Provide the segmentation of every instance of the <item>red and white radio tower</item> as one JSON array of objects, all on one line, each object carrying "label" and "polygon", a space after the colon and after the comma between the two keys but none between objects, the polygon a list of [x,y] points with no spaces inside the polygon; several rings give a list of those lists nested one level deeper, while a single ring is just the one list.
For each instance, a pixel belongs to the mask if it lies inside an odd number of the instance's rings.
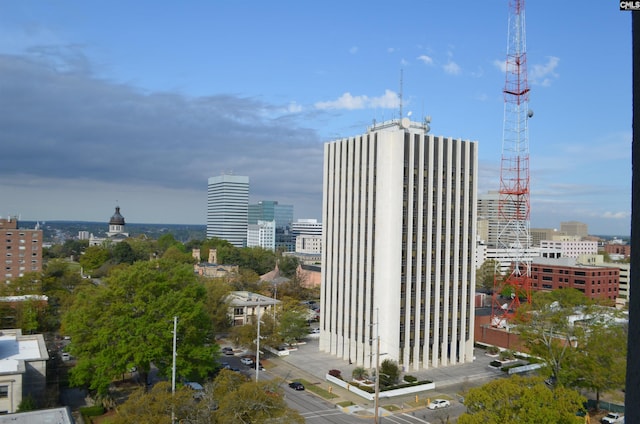
[{"label": "red and white radio tower", "polygon": [[[504,114],[500,185],[498,207],[498,225],[497,248],[511,258],[512,266],[507,277],[501,274],[498,266],[494,275],[494,291],[492,301],[492,326],[503,326],[508,318],[512,316],[520,305],[521,299],[531,300],[531,280],[530,259],[526,256],[531,245],[530,232],[530,191],[528,121],[533,115],[528,106],[530,88],[528,89],[525,32],[525,0],[509,0],[508,42],[506,64],[506,77],[504,91]],[[506,292],[510,294],[506,301],[500,295]]]}]

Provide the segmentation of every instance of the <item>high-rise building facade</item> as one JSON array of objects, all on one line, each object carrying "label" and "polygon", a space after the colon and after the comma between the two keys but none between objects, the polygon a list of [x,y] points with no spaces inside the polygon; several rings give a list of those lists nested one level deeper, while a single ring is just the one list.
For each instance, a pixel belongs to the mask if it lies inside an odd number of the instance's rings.
[{"label": "high-rise building facade", "polygon": [[43,232],[39,229],[27,229],[19,228],[18,222],[16,218],[0,218],[0,257],[4,258],[4,266],[3,281],[8,282],[16,278],[21,277],[27,272],[42,272],[42,252]]},{"label": "high-rise building facade", "polygon": [[568,235],[573,235],[581,237],[588,237],[588,224],[576,221],[567,221],[560,223],[560,231],[564,232]]},{"label": "high-rise building facade", "polygon": [[264,200],[254,204],[249,204],[249,225],[257,224],[260,221],[275,221],[275,249],[287,252],[295,250],[295,238],[291,233],[291,227],[293,219],[293,205],[280,205],[278,201],[268,200]]},{"label": "high-rise building facade", "polygon": [[322,236],[323,230],[322,232],[323,227],[322,223],[317,221],[317,219],[298,219],[292,223],[291,227],[293,235],[303,235],[301,234],[309,235],[313,235]]},{"label": "high-rise building facade", "polygon": [[406,118],[373,126],[364,134],[327,143],[324,150],[323,216],[324,229],[322,263],[320,349],[366,367],[372,367],[378,353],[385,352],[384,359],[394,359],[408,371],[473,361],[474,314],[477,165],[477,142],[427,135],[427,124],[409,122]]},{"label": "high-rise building facade", "polygon": [[260,220],[255,224],[249,224],[247,232],[247,247],[260,247],[269,250],[274,251],[276,247],[275,240],[276,236],[275,221],[264,221]]},{"label": "high-rise building facade", "polygon": [[245,247],[247,238],[249,193],[249,176],[222,175],[221,176],[211,177],[208,180],[207,205],[207,238],[217,237],[228,241],[236,247]]}]

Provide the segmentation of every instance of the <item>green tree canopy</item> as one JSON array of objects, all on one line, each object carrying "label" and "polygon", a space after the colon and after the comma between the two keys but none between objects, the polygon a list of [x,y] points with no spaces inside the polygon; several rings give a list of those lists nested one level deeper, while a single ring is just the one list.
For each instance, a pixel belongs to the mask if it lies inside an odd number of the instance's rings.
[{"label": "green tree canopy", "polygon": [[467,412],[458,418],[458,424],[492,424],[515,423],[529,424],[548,423],[560,424],[583,423],[584,419],[575,415],[579,411],[584,411],[583,403],[587,400],[576,391],[559,386],[552,389],[546,386],[541,377],[523,377],[517,376],[495,380],[480,387],[470,389],[465,398],[464,404],[467,408]]},{"label": "green tree canopy", "polygon": [[284,398],[282,389],[272,382],[251,382],[243,374],[223,369],[212,383],[205,384],[203,392],[194,398],[194,392],[187,387],[178,387],[172,396],[170,384],[165,382],[158,383],[148,392],[141,388],[133,394],[118,409],[115,417],[110,418],[109,422],[114,424],[137,423],[170,424],[173,415],[176,423],[202,424],[253,423],[257,424],[274,422],[293,423],[304,423],[303,417],[296,411],[287,407]]},{"label": "green tree canopy", "polygon": [[130,244],[126,241],[122,241],[115,244],[112,250],[113,260],[115,264],[122,264],[120,263],[133,264],[137,259],[136,255]]},{"label": "green tree canopy", "polygon": [[572,362],[568,366],[569,384],[574,387],[584,388],[596,393],[596,408],[599,409],[600,395],[609,391],[624,389],[625,385],[627,357],[627,327],[620,324],[610,323],[596,323],[590,326],[583,339],[578,341],[576,348],[576,354],[572,356]]},{"label": "green tree canopy", "polygon": [[85,287],[78,292],[72,306],[64,315],[63,322],[66,333],[73,337],[69,350],[79,360],[72,371],[71,382],[75,385],[87,385],[104,396],[111,381],[135,365],[145,380],[152,363],[157,366],[162,374],[168,375],[172,364],[172,343],[173,317],[178,317],[178,343],[177,368],[179,376],[203,378],[215,369],[218,347],[213,341],[211,322],[205,308],[206,291],[197,280],[191,266],[163,260],[149,262],[137,262],[130,266],[114,269],[101,285]]},{"label": "green tree canopy", "polygon": [[109,249],[104,247],[98,246],[88,246],[83,255],[82,255],[79,260],[80,265],[84,268],[84,273],[91,273],[97,270],[107,262],[111,257],[111,253]]},{"label": "green tree canopy", "polygon": [[397,363],[390,359],[384,359],[380,365],[380,385],[386,386],[395,384],[399,381],[400,377],[401,371]]},{"label": "green tree canopy", "polygon": [[476,286],[481,288],[487,291],[493,290],[494,284],[494,279],[499,266],[499,262],[493,259],[487,259],[476,271]]},{"label": "green tree canopy", "polygon": [[583,293],[573,289],[564,289],[548,292],[536,292],[532,297],[532,305],[523,305],[519,308],[517,317],[517,329],[523,342],[532,354],[543,359],[548,366],[549,374],[555,378],[561,384],[567,384],[569,379],[565,374],[569,369],[568,364],[572,363],[571,356],[575,354],[574,344],[577,339],[584,336],[584,326],[574,326],[570,317],[581,311],[586,311],[590,303]]}]

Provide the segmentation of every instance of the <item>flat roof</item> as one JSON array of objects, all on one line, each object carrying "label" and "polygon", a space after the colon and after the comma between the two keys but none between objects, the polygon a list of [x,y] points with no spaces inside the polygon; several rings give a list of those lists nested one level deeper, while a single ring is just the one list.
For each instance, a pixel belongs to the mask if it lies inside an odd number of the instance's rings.
[{"label": "flat roof", "polygon": [[39,343],[36,337],[26,336],[18,336],[15,334],[2,334],[0,337],[0,373],[14,373],[19,371],[19,361],[38,360],[45,360],[49,357],[43,357],[40,348]]},{"label": "flat roof", "polygon": [[68,407],[61,407],[59,408],[55,408],[32,411],[4,415],[0,415],[0,424],[72,424],[75,422]]}]

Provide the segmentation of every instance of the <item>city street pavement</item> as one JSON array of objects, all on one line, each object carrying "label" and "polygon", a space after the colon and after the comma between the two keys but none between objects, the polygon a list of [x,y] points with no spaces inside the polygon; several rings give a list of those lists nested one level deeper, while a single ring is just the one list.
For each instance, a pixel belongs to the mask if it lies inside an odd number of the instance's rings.
[{"label": "city street pavement", "polygon": [[[333,385],[326,381],[325,376],[330,369],[338,369],[346,380],[350,377],[356,365],[324,352],[319,351],[317,338],[308,338],[305,344],[298,345],[298,351],[292,351],[289,356],[277,357],[269,354],[269,361],[274,365],[268,369],[269,373],[278,378],[282,378],[288,382],[297,378],[301,378],[326,390],[331,386],[331,392],[339,397],[328,401],[335,404],[350,400],[354,405],[349,410],[359,415],[373,415],[373,401],[369,401],[340,387]],[[434,382],[435,389],[417,393],[418,397],[423,400],[443,397],[452,400],[452,404],[459,404],[459,400],[456,394],[475,386],[481,385],[492,379],[499,378],[502,374],[488,367],[492,359],[484,354],[484,350],[476,349],[477,355],[473,363],[455,365],[425,370],[408,372],[420,380],[428,380]],[[414,402],[416,394],[391,398],[381,398],[379,402],[381,407],[392,405],[406,412],[405,406],[407,402]]]}]

